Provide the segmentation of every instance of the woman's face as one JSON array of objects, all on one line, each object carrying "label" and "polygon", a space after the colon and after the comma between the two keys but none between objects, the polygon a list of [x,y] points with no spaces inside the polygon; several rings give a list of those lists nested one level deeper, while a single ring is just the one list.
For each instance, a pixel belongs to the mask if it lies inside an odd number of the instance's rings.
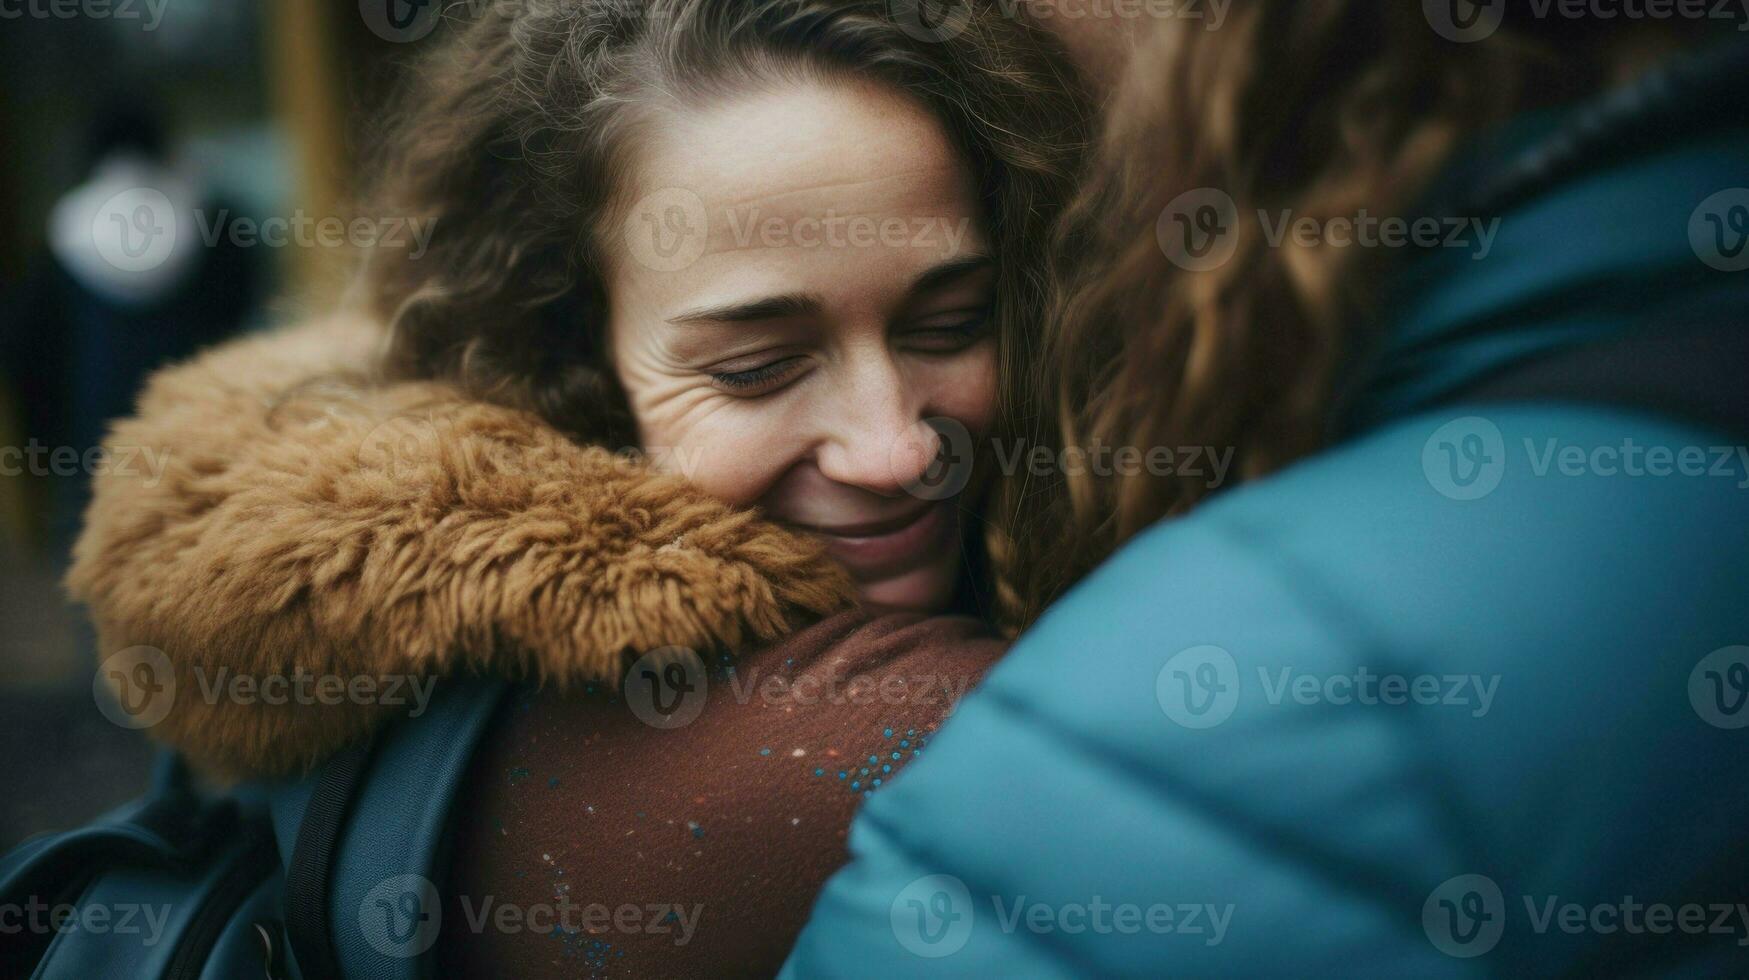
[{"label": "woman's face", "polygon": [[995,342],[989,326],[994,276],[971,179],[936,120],[902,96],[868,84],[818,82],[727,98],[704,108],[663,114],[635,160],[636,181],[608,279],[611,356],[652,460],[728,503],[757,506],[779,521],[821,534],[873,603],[938,609],[951,598],[961,560],[955,501],[918,488],[930,475],[942,440],[927,419],[952,420],[974,438],[988,431],[995,405]]}]

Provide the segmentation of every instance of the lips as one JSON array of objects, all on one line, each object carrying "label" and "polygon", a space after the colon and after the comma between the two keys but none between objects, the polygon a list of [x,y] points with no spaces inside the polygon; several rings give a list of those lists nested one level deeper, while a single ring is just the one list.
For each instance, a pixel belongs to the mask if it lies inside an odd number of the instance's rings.
[{"label": "lips", "polygon": [[807,528],[827,541],[829,554],[849,570],[854,578],[864,581],[889,577],[937,560],[945,549],[951,547],[956,514],[952,501],[940,501],[912,513],[888,520],[827,528],[815,527]]}]

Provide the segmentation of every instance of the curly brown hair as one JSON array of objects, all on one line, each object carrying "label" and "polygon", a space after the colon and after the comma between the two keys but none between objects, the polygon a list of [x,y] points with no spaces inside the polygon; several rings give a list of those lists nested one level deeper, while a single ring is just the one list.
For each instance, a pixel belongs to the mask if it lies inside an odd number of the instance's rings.
[{"label": "curly brown hair", "polygon": [[[1238,222],[1233,256],[1213,269],[1192,270],[1172,264],[1157,237],[1156,220],[1179,194],[1204,187],[1226,192],[1241,215],[1288,210],[1318,220],[1361,213],[1405,214],[1465,139],[1514,113],[1593,92],[1671,39],[1650,36],[1656,25],[1623,39],[1628,29],[1606,22],[1573,26],[1564,36],[1521,16],[1483,44],[1453,43],[1431,29],[1421,4],[1351,0],[1255,0],[1237,5],[1220,31],[1168,21],[1142,46],[1113,100],[1095,161],[1054,242],[1063,288],[1035,363],[1049,375],[1012,382],[1039,393],[1041,422],[1029,436],[1054,449],[1095,446],[1231,448],[1233,473],[1243,480],[1268,474],[1324,445],[1372,332],[1374,289],[1388,262],[1372,250],[1268,242],[1255,223]],[[1203,476],[1097,473],[1083,467],[1081,473],[1008,474],[992,516],[1007,625],[1022,626],[1129,538],[1163,517],[1185,513],[1214,491]]]},{"label": "curly brown hair", "polygon": [[658,100],[705,100],[761,83],[846,76],[886,83],[919,103],[940,120],[976,181],[997,271],[994,323],[1002,361],[1025,358],[1044,311],[1047,285],[1040,245],[1071,191],[1086,144],[1089,111],[1078,83],[1045,34],[982,3],[931,31],[897,19],[885,0],[506,0],[457,25],[447,43],[419,64],[398,100],[378,166],[376,209],[431,222],[434,232],[426,255],[383,248],[366,257],[362,275],[366,303],[390,328],[389,376],[448,380],[481,398],[536,412],[576,440],[621,448],[636,442],[626,401],[605,354],[605,278],[610,227],[634,157],[640,109]]}]

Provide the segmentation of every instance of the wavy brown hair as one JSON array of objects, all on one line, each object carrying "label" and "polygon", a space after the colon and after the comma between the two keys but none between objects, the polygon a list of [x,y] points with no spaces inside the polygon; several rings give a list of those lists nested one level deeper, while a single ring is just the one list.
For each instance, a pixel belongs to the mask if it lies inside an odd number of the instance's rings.
[{"label": "wavy brown hair", "polygon": [[368,306],[391,327],[390,375],[450,380],[478,397],[537,412],[575,439],[620,448],[635,442],[626,401],[604,352],[608,229],[636,159],[637,135],[647,107],[667,101],[704,102],[756,86],[839,76],[883,82],[917,101],[942,123],[976,181],[996,267],[995,331],[1002,361],[1023,358],[1042,318],[1048,287],[1039,244],[1070,195],[1087,139],[1088,110],[1078,84],[1046,34],[982,4],[937,34],[895,20],[885,0],[507,0],[454,27],[453,36],[413,71],[384,137],[375,209],[434,222],[428,254],[382,249],[367,257],[362,278]]},{"label": "wavy brown hair", "polygon": [[[1171,263],[1156,236],[1156,220],[1178,194],[1198,188],[1219,188],[1233,199],[1241,216],[1289,209],[1297,216],[1405,215],[1455,149],[1475,132],[1520,110],[1593,92],[1624,65],[1607,25],[1572,25],[1587,36],[1545,44],[1544,26],[1508,26],[1483,43],[1455,44],[1431,30],[1420,3],[1370,0],[1239,0],[1221,30],[1173,20],[1143,44],[1113,101],[1091,176],[1067,214],[1053,245],[1063,290],[1037,360],[1039,375],[1010,383],[1040,392],[1040,412],[1029,436],[1052,448],[1105,446],[1232,448],[1232,472],[1244,481],[1269,473],[1323,446],[1359,355],[1371,341],[1372,297],[1384,265],[1376,250],[1268,243],[1257,221],[1239,221],[1233,258],[1208,271],[1190,271]],[[1028,625],[1058,595],[1135,534],[1163,517],[1185,513],[1212,492],[1204,476],[1007,474],[991,516],[1003,605],[1010,626]]]}]

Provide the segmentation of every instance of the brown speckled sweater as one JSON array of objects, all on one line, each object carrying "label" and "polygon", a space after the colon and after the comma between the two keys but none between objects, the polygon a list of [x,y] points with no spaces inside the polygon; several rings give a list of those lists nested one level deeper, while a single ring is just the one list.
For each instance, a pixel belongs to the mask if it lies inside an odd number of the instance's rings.
[{"label": "brown speckled sweater", "polygon": [[607,695],[541,693],[508,705],[477,756],[458,803],[455,855],[439,945],[441,976],[688,977],[769,976],[777,971],[825,879],[846,860],[847,824],[863,797],[903,772],[964,692],[996,660],[1003,646],[971,618],[847,612],[711,671],[704,711],[690,724],[663,732],[641,722],[622,701]]}]

